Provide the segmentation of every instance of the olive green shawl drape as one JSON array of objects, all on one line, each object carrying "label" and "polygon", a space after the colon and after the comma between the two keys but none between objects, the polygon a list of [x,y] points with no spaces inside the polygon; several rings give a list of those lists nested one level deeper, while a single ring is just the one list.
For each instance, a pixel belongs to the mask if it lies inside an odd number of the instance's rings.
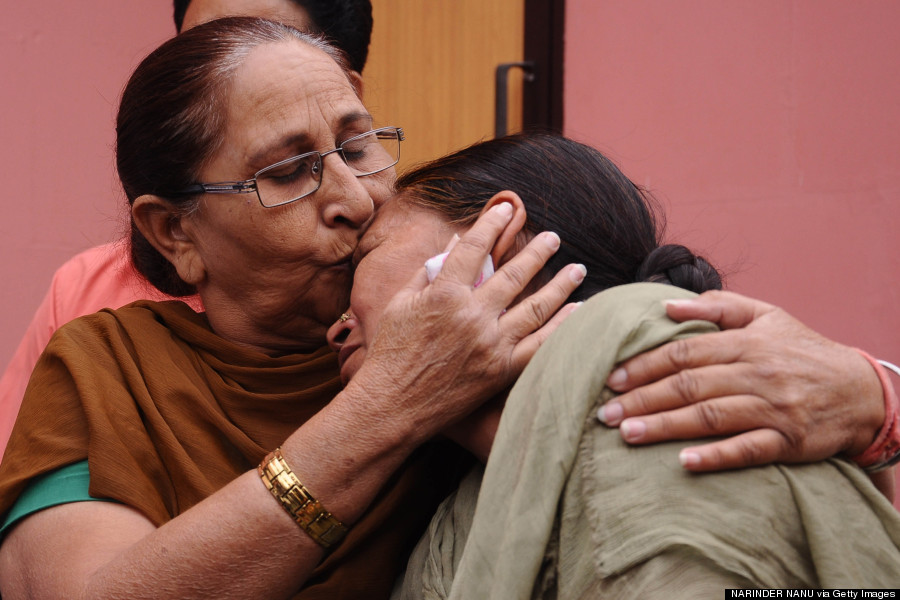
[{"label": "olive green shawl drape", "polygon": [[900,587],[900,516],[858,468],[842,460],[795,466],[780,465],[712,474],[692,475],[678,466],[678,449],[698,442],[673,442],[638,448],[626,446],[617,430],[604,428],[596,419],[596,408],[614,395],[604,384],[614,365],[638,353],[671,340],[710,331],[711,325],[698,322],[676,324],[665,316],[663,299],[691,297],[685,290],[654,284],[636,284],[610,289],[592,298],[564,322],[539,351],[510,393],[485,472],[474,471],[462,483],[457,493],[443,503],[412,557],[406,577],[393,598],[411,599],[644,598],[720,598],[724,587],[806,588]]}]

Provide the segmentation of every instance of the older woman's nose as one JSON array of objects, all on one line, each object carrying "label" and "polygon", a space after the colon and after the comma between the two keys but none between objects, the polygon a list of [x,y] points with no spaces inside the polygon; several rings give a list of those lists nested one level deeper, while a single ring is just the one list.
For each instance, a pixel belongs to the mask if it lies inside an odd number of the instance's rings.
[{"label": "older woman's nose", "polygon": [[326,331],[326,337],[329,347],[336,352],[339,352],[350,333],[358,324],[356,319],[350,314],[349,309]]},{"label": "older woman's nose", "polygon": [[322,217],[327,226],[334,227],[344,225],[356,228],[362,227],[374,215],[375,203],[367,188],[361,180],[337,154],[325,157],[325,161],[331,161],[323,171],[321,186],[317,193],[321,204]]}]

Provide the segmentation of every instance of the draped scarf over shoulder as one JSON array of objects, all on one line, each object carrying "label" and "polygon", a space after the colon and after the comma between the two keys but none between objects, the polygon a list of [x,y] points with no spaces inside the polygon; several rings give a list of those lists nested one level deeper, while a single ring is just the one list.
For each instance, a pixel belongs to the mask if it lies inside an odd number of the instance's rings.
[{"label": "draped scarf over shoulder", "polygon": [[[0,515],[7,512],[30,479],[63,466],[88,459],[91,496],[116,500],[137,509],[158,526],[175,517],[259,463],[262,458],[323,407],[341,390],[336,357],[326,346],[308,354],[295,354],[274,358],[217,337],[204,317],[180,302],[139,302],[117,310],[105,310],[69,323],[56,333],[36,366],[0,470]],[[300,598],[336,598],[365,592],[369,598],[387,594],[411,542],[423,528],[447,484],[439,485],[428,476],[451,466],[435,463],[447,457],[433,448],[413,455],[388,484],[345,541],[315,572]]]},{"label": "draped scarf over shoulder", "polygon": [[678,451],[705,440],[671,441],[640,447],[626,445],[618,431],[604,426],[596,419],[596,408],[615,394],[605,384],[614,366],[639,353],[670,341],[714,331],[713,324],[697,321],[675,323],[666,316],[663,300],[694,297],[690,292],[653,282],[614,287],[592,297],[559,327],[536,354],[509,394],[486,467],[463,479],[458,491],[442,505],[410,560],[404,583],[396,591],[395,600],[646,598],[684,599],[721,597],[723,588],[892,588],[900,582],[900,516],[857,467],[839,458],[808,465],[775,465],[699,475],[686,472],[678,462]]}]

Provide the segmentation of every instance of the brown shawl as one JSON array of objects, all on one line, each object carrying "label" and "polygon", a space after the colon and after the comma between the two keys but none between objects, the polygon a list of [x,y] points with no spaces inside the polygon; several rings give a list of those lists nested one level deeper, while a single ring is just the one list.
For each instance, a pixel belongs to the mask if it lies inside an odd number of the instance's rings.
[{"label": "brown shawl", "polygon": [[[205,317],[179,302],[138,302],[118,310],[105,310],[69,323],[56,333],[36,366],[0,470],[0,515],[7,513],[30,479],[62,466],[88,459],[91,496],[113,499],[138,509],[158,526],[175,517],[259,463],[266,454],[330,401],[340,390],[336,357],[328,348],[275,358],[228,342],[212,332]],[[413,455],[385,487],[345,540],[315,571],[297,598],[387,598],[394,578],[444,493],[456,481],[434,481],[431,475],[457,472],[458,453],[432,447]]]}]

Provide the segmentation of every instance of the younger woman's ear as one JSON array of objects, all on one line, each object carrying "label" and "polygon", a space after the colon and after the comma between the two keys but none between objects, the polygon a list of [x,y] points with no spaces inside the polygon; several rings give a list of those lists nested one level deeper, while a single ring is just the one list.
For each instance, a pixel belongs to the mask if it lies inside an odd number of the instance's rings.
[{"label": "younger woman's ear", "polygon": [[171,203],[160,197],[148,194],[136,198],[131,209],[132,218],[141,233],[160,254],[173,264],[180,278],[188,284],[196,285],[202,281],[205,276],[205,270],[202,259],[194,241],[185,229],[183,222],[185,218]]},{"label": "younger woman's ear", "polygon": [[497,204],[505,202],[513,206],[513,215],[509,223],[496,242],[491,253],[495,268],[499,268],[511,256],[505,256],[509,253],[514,253],[518,250],[516,244],[519,234],[524,227],[527,215],[523,202],[517,194],[508,190],[497,193],[490,199],[482,210],[482,214]]}]

